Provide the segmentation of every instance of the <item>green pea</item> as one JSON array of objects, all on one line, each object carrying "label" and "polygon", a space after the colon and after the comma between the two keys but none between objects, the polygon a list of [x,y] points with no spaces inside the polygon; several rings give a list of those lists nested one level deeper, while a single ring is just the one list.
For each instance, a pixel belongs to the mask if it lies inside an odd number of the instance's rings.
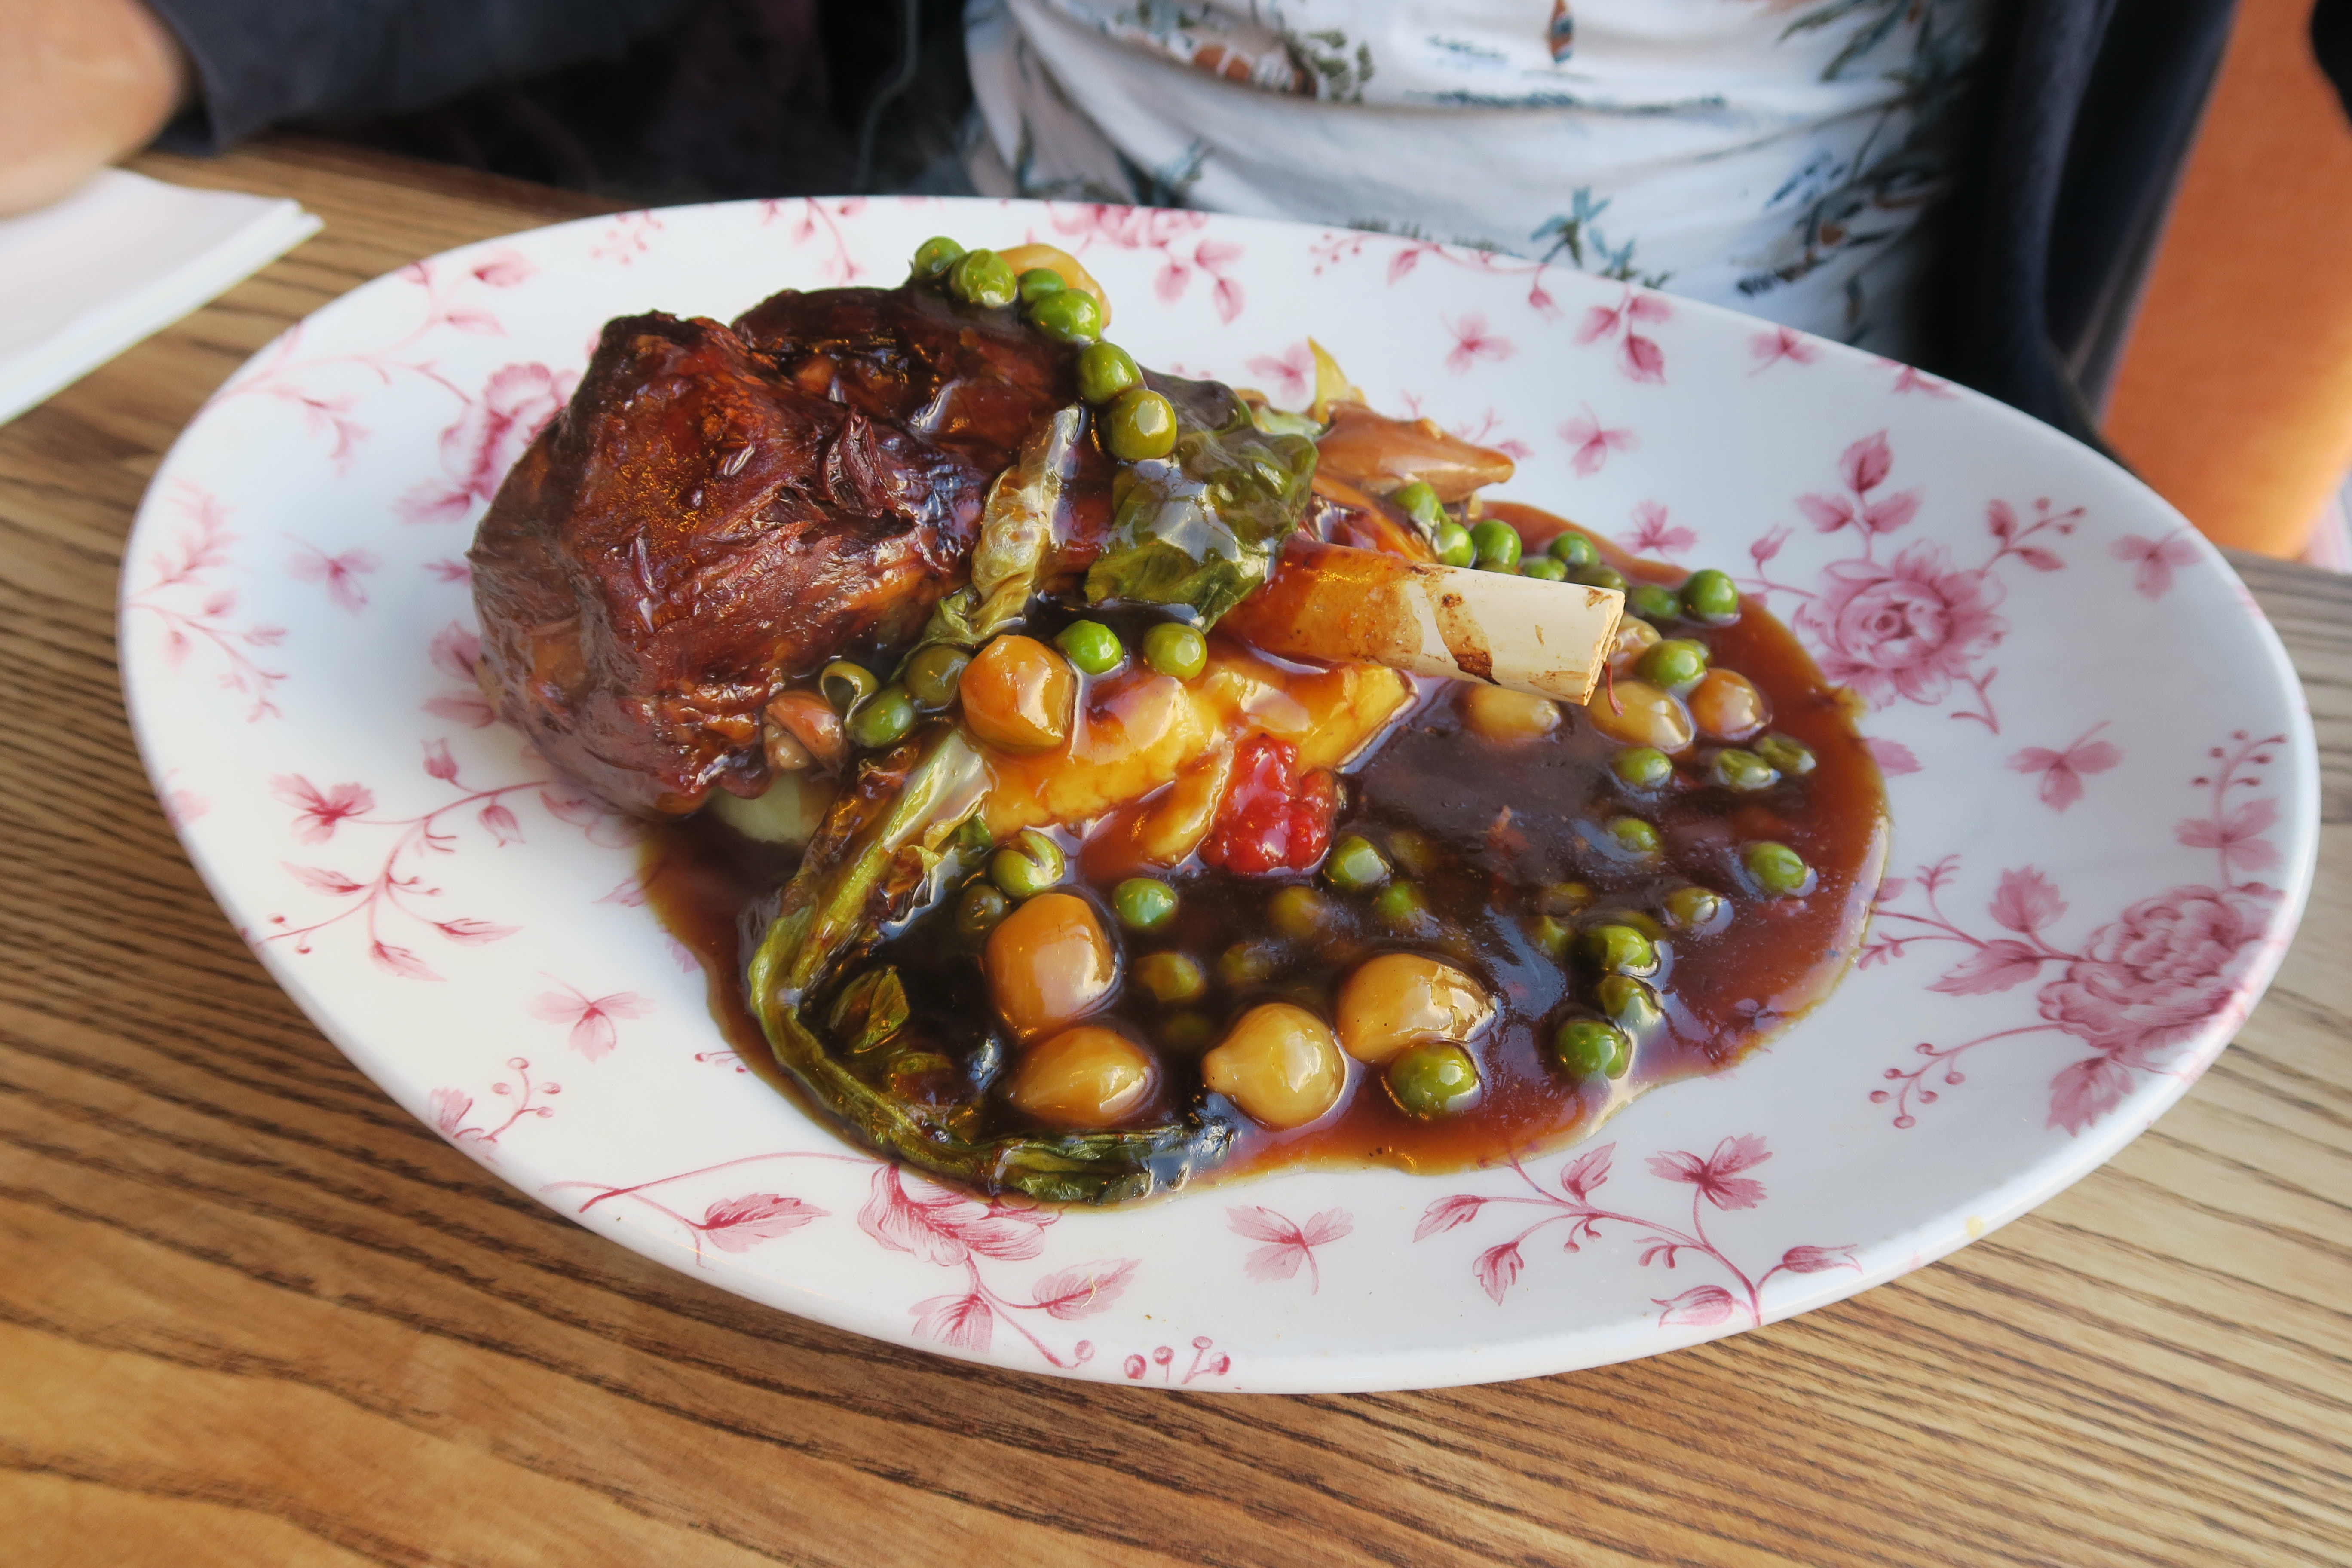
[{"label": "green pea", "polygon": [[1572,915],[1581,911],[1592,903],[1596,895],[1593,889],[1586,883],[1576,881],[1562,881],[1548,885],[1538,895],[1538,909],[1547,915]]},{"label": "green pea", "polygon": [[1001,890],[984,879],[975,879],[963,889],[955,907],[953,920],[957,931],[967,937],[982,937],[1002,920],[1009,909],[1008,901]]},{"label": "green pea", "polygon": [[1716,754],[1710,767],[1710,775],[1714,782],[1732,790],[1745,793],[1765,789],[1779,782],[1780,774],[1770,764],[1754,752],[1735,748],[1728,748]]},{"label": "green pea", "polygon": [[1011,899],[1023,900],[1047,890],[1061,881],[1066,867],[1060,847],[1050,837],[1036,828],[1025,828],[991,858],[988,877]]},{"label": "green pea", "polygon": [[1554,1036],[1554,1052],[1564,1069],[1580,1079],[1600,1076],[1612,1079],[1622,1078],[1631,1067],[1633,1043],[1624,1032],[1610,1023],[1590,1018],[1574,1018],[1563,1023]]},{"label": "green pea", "polygon": [[1612,769],[1621,781],[1633,788],[1653,789],[1665,784],[1674,774],[1673,762],[1663,752],[1654,747],[1637,746],[1620,751],[1612,760]]},{"label": "green pea", "polygon": [[1339,891],[1354,893],[1367,891],[1386,880],[1391,871],[1387,862],[1370,842],[1358,834],[1344,835],[1333,845],[1322,870],[1325,877]]},{"label": "green pea", "polygon": [[1588,536],[1571,530],[1566,530],[1552,539],[1547,548],[1547,554],[1572,571],[1599,564],[1601,558],[1596,546]]},{"label": "green pea", "polygon": [[1585,952],[1603,972],[1645,975],[1654,973],[1660,964],[1655,946],[1649,938],[1631,925],[1614,922],[1594,926],[1584,931],[1581,943]]},{"label": "green pea", "polygon": [[1437,846],[1425,835],[1412,829],[1400,829],[1389,835],[1386,840],[1389,858],[1410,877],[1427,878],[1439,865],[1441,857]]},{"label": "green pea", "polygon": [[967,252],[953,264],[947,276],[950,291],[970,304],[992,309],[1012,305],[1019,297],[1019,282],[1010,265],[991,249],[979,249]]},{"label": "green pea", "polygon": [[1788,735],[1776,731],[1769,733],[1752,743],[1752,749],[1767,763],[1785,776],[1800,777],[1811,773],[1818,763],[1814,752],[1802,742]]},{"label": "green pea", "polygon": [[1120,395],[1102,415],[1105,442],[1113,456],[1124,462],[1137,462],[1166,457],[1174,447],[1178,433],[1177,416],[1171,402],[1161,394],[1135,386]]},{"label": "green pea", "polygon": [[1094,620],[1081,620],[1071,623],[1055,637],[1055,644],[1076,667],[1088,675],[1103,675],[1117,668],[1125,658],[1126,651],[1118,637],[1108,626]]},{"label": "green pea", "polygon": [[1523,559],[1519,568],[1521,575],[1553,582],[1564,582],[1568,570],[1559,563],[1548,556],[1535,556]]},{"label": "green pea", "polygon": [[1653,645],[1643,653],[1637,668],[1643,679],[1679,693],[1696,685],[1707,671],[1708,653],[1704,645],[1691,639],[1670,638]]},{"label": "green pea", "polygon": [[837,712],[845,713],[879,689],[881,682],[868,668],[845,659],[836,659],[826,665],[820,673],[819,686],[822,695]]},{"label": "green pea", "polygon": [[1275,954],[1262,942],[1242,942],[1229,946],[1217,959],[1218,978],[1230,988],[1240,990],[1261,984],[1272,976],[1277,967]]},{"label": "green pea", "polygon": [[1706,568],[1695,573],[1685,582],[1680,596],[1684,612],[1689,618],[1711,625],[1727,624],[1738,618],[1740,612],[1740,596],[1731,578],[1720,570]]},{"label": "green pea", "polygon": [[1640,1038],[1654,1029],[1663,1020],[1663,1007],[1655,989],[1642,980],[1627,975],[1612,973],[1602,976],[1594,989],[1601,1011],[1628,1034]]},{"label": "green pea", "polygon": [[914,254],[911,265],[912,275],[919,279],[937,279],[946,274],[965,254],[964,248],[954,239],[939,235],[922,242]]},{"label": "green pea", "polygon": [[1133,973],[1136,980],[1160,1005],[1179,1005],[1196,1000],[1206,992],[1207,979],[1201,964],[1188,954],[1170,952],[1150,953],[1137,962]]},{"label": "green pea", "polygon": [[1674,889],[1662,902],[1666,923],[1675,931],[1687,934],[1712,931],[1727,917],[1730,901],[1710,889],[1694,884]]},{"label": "green pea", "polygon": [[1475,562],[1476,551],[1471,531],[1449,517],[1436,525],[1433,543],[1439,563],[1451,567],[1469,567]]},{"label": "green pea", "polygon": [[1060,291],[1068,286],[1059,274],[1049,268],[1034,268],[1020,272],[1017,280],[1017,291],[1020,301],[1024,305],[1033,303],[1047,295]]},{"label": "green pea", "polygon": [[1676,618],[1681,613],[1681,600],[1675,592],[1654,584],[1633,584],[1627,591],[1627,608],[1654,622]]},{"label": "green pea", "polygon": [[1165,927],[1176,915],[1180,900],[1174,889],[1163,880],[1139,877],[1124,879],[1113,889],[1112,904],[1120,922],[1133,931],[1147,932]]},{"label": "green pea", "polygon": [[1517,567],[1524,552],[1520,535],[1510,525],[1498,520],[1487,519],[1471,528],[1475,566],[1482,570],[1507,571]]},{"label": "green pea", "polygon": [[1808,890],[1813,880],[1813,871],[1795,850],[1778,842],[1759,841],[1748,846],[1742,859],[1748,875],[1764,892],[1776,897],[1800,894]]},{"label": "green pea", "polygon": [[865,750],[877,750],[896,744],[912,729],[919,716],[912,700],[904,687],[893,685],[872,694],[849,713],[844,730],[852,743]]},{"label": "green pea", "polygon": [[1091,342],[1099,337],[1103,324],[1103,311],[1098,302],[1084,289],[1067,289],[1043,297],[1027,307],[1027,317],[1034,326],[1047,336],[1065,342]]},{"label": "green pea", "polygon": [[1414,480],[1401,487],[1389,497],[1390,500],[1424,528],[1433,530],[1445,517],[1442,502],[1433,489],[1424,481]]},{"label": "green pea", "polygon": [[1374,912],[1383,922],[1399,929],[1416,929],[1428,918],[1428,907],[1425,895],[1417,884],[1404,879],[1391,882],[1376,896],[1372,905]]},{"label": "green pea", "polygon": [[1136,361],[1123,349],[1112,343],[1099,342],[1089,343],[1077,356],[1076,374],[1079,394],[1088,404],[1107,404],[1130,389],[1142,384],[1142,374]]},{"label": "green pea", "polygon": [[1530,942],[1538,950],[1556,962],[1564,961],[1575,934],[1571,926],[1553,916],[1546,914],[1532,917],[1524,922],[1524,928]]},{"label": "green pea", "polygon": [[1645,857],[1657,854],[1663,846],[1660,836],[1653,825],[1638,817],[1621,816],[1610,820],[1605,826],[1605,832],[1619,849],[1630,854]]},{"label": "green pea", "polygon": [[1162,622],[1152,626],[1146,634],[1142,644],[1145,661],[1155,671],[1184,681],[1197,678],[1206,667],[1207,648],[1204,635],[1194,626],[1176,622]]},{"label": "green pea", "polygon": [[1596,563],[1589,566],[1570,568],[1570,580],[1588,585],[1623,592],[1627,586],[1627,581],[1622,574],[1605,563]]},{"label": "green pea", "polygon": [[922,647],[909,659],[901,678],[910,696],[920,709],[935,711],[946,708],[954,702],[961,675],[971,656],[954,645],[940,643]]},{"label": "green pea", "polygon": [[1325,933],[1334,922],[1337,912],[1331,900],[1307,885],[1290,885],[1280,889],[1268,900],[1267,917],[1274,928],[1284,935],[1300,941],[1311,940]]},{"label": "green pea", "polygon": [[1412,1047],[1391,1060],[1383,1076],[1386,1085],[1398,1108],[1417,1120],[1427,1120],[1465,1111],[1475,1101],[1481,1087],[1476,1063],[1464,1046],[1437,1040]]}]

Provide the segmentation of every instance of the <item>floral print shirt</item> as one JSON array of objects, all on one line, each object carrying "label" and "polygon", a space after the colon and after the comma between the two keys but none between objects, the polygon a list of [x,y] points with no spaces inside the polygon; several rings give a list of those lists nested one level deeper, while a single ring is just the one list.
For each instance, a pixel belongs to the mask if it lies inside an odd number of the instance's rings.
[{"label": "floral print shirt", "polygon": [[1956,110],[1982,47],[1990,0],[968,0],[967,43],[984,137],[973,150],[973,182],[983,193],[1172,205],[1355,226],[1538,257],[1759,314],[1782,323],[1900,355],[1925,244],[1918,227],[1951,179]]}]

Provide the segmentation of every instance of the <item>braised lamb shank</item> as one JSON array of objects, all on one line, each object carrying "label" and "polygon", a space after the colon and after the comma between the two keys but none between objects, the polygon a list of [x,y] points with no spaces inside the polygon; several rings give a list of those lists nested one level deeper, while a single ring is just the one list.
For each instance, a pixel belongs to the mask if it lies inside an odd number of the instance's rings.
[{"label": "braised lamb shank", "polygon": [[569,407],[538,437],[499,489],[469,552],[483,636],[482,687],[549,760],[618,806],[656,816],[691,812],[716,788],[755,796],[769,784],[761,714],[776,692],[850,646],[901,642],[919,629],[933,603],[962,584],[987,489],[1038,418],[1074,397],[1071,349],[931,290],[847,289],[775,295],[729,326],[654,313],[610,321]]}]

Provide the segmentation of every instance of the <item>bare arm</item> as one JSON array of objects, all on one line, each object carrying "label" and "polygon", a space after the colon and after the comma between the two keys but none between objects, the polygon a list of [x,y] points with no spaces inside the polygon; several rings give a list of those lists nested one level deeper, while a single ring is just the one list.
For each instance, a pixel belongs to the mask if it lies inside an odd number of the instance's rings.
[{"label": "bare arm", "polygon": [[0,216],[32,209],[65,195],[100,167],[140,149],[153,138],[178,108],[188,88],[187,67],[175,37],[140,0],[0,0]]}]

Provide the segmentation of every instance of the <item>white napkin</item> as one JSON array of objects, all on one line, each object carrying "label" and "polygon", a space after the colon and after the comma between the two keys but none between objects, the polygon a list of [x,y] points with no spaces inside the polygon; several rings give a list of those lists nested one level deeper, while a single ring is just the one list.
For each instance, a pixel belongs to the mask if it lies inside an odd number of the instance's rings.
[{"label": "white napkin", "polygon": [[9,419],[148,336],[205,304],[317,231],[321,223],[293,201],[175,186],[110,168],[52,206],[0,222],[0,424]]}]

